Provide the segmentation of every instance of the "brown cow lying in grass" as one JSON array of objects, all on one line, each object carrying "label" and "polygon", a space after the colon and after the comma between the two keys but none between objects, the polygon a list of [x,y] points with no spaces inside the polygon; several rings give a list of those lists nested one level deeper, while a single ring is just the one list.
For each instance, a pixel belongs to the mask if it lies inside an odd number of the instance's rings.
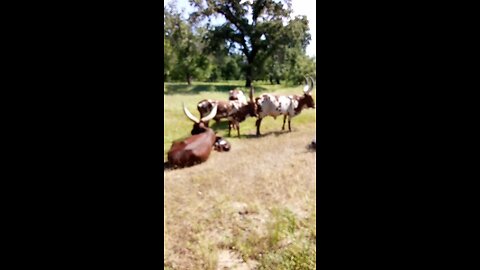
[{"label": "brown cow lying in grass", "polygon": [[220,137],[218,137],[212,129],[208,127],[208,121],[214,117],[217,111],[217,106],[214,106],[210,114],[204,117],[199,120],[189,112],[187,108],[183,105],[184,112],[188,118],[194,122],[193,128],[191,132],[192,136],[180,141],[173,142],[171,148],[168,153],[168,167],[175,168],[189,167],[206,161],[208,158],[213,147],[216,151],[227,151],[230,149],[230,145]]}]

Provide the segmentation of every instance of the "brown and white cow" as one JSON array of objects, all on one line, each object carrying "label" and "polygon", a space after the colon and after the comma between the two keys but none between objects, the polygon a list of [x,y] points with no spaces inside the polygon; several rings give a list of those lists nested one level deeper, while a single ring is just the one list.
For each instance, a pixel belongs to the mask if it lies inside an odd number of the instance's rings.
[{"label": "brown and white cow", "polygon": [[229,100],[233,100],[231,101],[237,100],[242,104],[247,104],[247,100],[243,92],[244,91],[242,91],[238,89],[234,89],[229,91]]},{"label": "brown and white cow", "polygon": [[285,122],[288,116],[288,123],[289,131],[291,131],[291,119],[300,114],[303,108],[315,108],[315,104],[311,94],[314,87],[314,82],[313,78],[309,77],[311,80],[311,87],[309,84],[307,77],[305,77],[306,81],[306,84],[304,88],[304,92],[303,96],[293,95],[288,96],[284,95],[264,94],[256,98],[257,111],[258,117],[256,124],[257,130],[256,135],[259,136],[262,119],[267,116],[272,116],[275,120],[278,115],[284,115],[282,130],[285,130]]},{"label": "brown and white cow", "polygon": [[230,113],[233,106],[238,104],[239,106],[247,104],[246,98],[242,90],[234,89],[229,91],[229,96],[228,101],[208,99],[201,100],[197,105],[198,110],[200,114],[200,118],[210,113],[212,109],[215,104],[218,106],[217,113],[213,119],[218,122],[223,118],[228,118],[229,113]]},{"label": "brown and white cow", "polygon": [[187,108],[183,105],[184,112],[187,117],[194,122],[193,128],[191,132],[192,136],[180,141],[173,142],[171,148],[168,153],[168,162],[169,167],[178,168],[192,166],[199,163],[205,162],[208,158],[213,147],[214,149],[221,151],[227,151],[230,149],[230,145],[226,142],[221,144],[223,138],[217,137],[214,131],[208,127],[208,121],[214,117],[217,111],[217,106],[215,105],[212,110],[207,116],[203,117],[199,120],[189,112]]},{"label": "brown and white cow", "polygon": [[229,113],[230,107],[230,103],[231,102],[227,101],[208,99],[203,99],[205,100],[201,100],[197,105],[197,108],[200,114],[201,118],[210,113],[215,105],[217,106],[217,112],[215,116],[212,118],[217,122],[218,122],[223,118],[227,118]]},{"label": "brown and white cow", "polygon": [[249,94],[249,101],[243,104],[237,101],[231,101],[231,110],[228,116],[229,124],[229,131],[228,135],[231,136],[231,128],[236,129],[239,137],[240,137],[239,123],[246,119],[247,116],[253,117],[257,117],[256,110],[256,104],[253,98],[254,92],[253,86],[251,86]]}]

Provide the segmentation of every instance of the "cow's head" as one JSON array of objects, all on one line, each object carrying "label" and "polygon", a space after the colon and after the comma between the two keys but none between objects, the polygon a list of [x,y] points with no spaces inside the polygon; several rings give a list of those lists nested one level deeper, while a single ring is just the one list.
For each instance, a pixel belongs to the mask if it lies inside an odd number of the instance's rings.
[{"label": "cow's head", "polygon": [[[311,93],[313,90],[314,86],[314,82],[313,78],[309,76],[307,79],[307,77],[305,77],[305,80],[306,84],[304,87],[304,98],[307,108],[315,108],[315,103],[312,96],[311,97]],[[308,78],[309,78],[310,78],[311,82],[311,85],[309,85]]]},{"label": "cow's head", "polygon": [[229,91],[229,100],[240,100],[240,101],[244,100],[244,95],[243,91],[236,89],[234,89]]},{"label": "cow's head", "polygon": [[183,103],[183,109],[185,114],[190,120],[194,122],[193,128],[191,132],[192,135],[198,134],[204,132],[208,127],[208,121],[215,117],[217,110],[217,104],[214,105],[211,111],[208,115],[204,117],[199,120],[189,112],[185,105]]},{"label": "cow's head", "polygon": [[229,143],[222,137],[217,136],[216,139],[214,146],[214,148],[215,150],[220,152],[229,151],[231,147],[230,143]]}]

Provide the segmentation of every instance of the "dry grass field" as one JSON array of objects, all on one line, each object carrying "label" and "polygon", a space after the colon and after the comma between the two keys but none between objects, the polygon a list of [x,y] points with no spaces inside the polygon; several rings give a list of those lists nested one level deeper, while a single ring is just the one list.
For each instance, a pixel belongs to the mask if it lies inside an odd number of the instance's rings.
[{"label": "dry grass field", "polygon": [[[228,137],[225,123],[212,126],[221,135],[225,135],[232,147],[230,151],[221,153],[213,151],[206,163],[188,168],[164,171],[164,269],[316,269],[316,152],[307,146],[316,135],[315,124],[315,110],[308,109],[292,120],[292,132],[281,131],[282,118],[266,118],[262,124],[262,137],[255,136],[255,119],[249,118],[241,124],[242,137]],[[182,114],[181,101],[185,103],[193,114],[199,115],[195,108],[197,102],[204,98],[216,98],[227,99],[229,84],[241,86],[242,81],[225,83],[186,86],[170,84],[165,86],[165,144],[164,155],[169,149],[172,141],[189,135],[193,124]],[[256,94],[266,92],[300,94],[302,86],[293,87],[260,85]],[[206,91],[193,91],[196,87],[202,90],[214,87]]]}]

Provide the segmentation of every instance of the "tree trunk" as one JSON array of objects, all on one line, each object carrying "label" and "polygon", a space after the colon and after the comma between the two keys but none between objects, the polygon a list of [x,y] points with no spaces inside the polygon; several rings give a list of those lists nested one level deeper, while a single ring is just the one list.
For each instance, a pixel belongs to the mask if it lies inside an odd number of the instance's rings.
[{"label": "tree trunk", "polygon": [[191,85],[191,82],[192,78],[190,74],[188,72],[186,76],[186,77],[188,85]]},{"label": "tree trunk", "polygon": [[253,64],[249,63],[246,68],[246,83],[245,87],[249,88],[250,87],[253,80],[253,70],[252,65]]},{"label": "tree trunk", "polygon": [[279,84],[280,84],[280,79],[278,78],[276,78],[276,83]]},{"label": "tree trunk", "polygon": [[251,79],[250,80],[247,76],[246,83],[245,87],[249,88],[250,87],[252,82]]}]

